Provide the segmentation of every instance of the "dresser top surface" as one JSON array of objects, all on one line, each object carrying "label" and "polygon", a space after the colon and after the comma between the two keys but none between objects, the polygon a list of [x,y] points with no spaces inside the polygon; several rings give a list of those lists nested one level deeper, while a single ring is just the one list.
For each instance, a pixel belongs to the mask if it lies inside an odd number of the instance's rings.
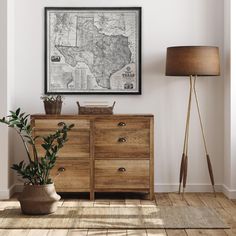
[{"label": "dresser top surface", "polygon": [[123,117],[132,118],[138,117],[136,118],[147,117],[154,117],[154,115],[152,114],[110,114],[86,115],[67,114],[55,115],[36,114],[35,114],[33,114],[32,113],[31,118],[36,119],[49,119],[53,118],[58,119],[69,119],[86,118],[118,118]]}]

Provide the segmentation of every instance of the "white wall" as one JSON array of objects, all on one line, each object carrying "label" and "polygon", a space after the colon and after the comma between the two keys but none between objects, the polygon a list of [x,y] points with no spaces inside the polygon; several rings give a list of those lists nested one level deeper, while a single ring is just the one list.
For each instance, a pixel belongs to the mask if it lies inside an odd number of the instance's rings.
[{"label": "white wall", "polygon": [[[44,78],[44,30],[43,7],[48,6],[80,7],[99,6],[142,6],[143,13],[142,38],[143,36],[142,50],[143,72],[142,77],[143,87],[142,96],[113,96],[109,95],[91,96],[66,96],[65,104],[63,108],[63,113],[77,113],[75,100],[102,100],[117,101],[114,113],[153,113],[155,117],[155,191],[164,191],[177,190],[180,158],[181,158],[184,133],[188,91],[188,82],[186,78],[164,77],[166,47],[177,45],[212,45],[219,46],[223,56],[224,38],[224,2],[220,0],[151,0],[147,1],[128,0],[124,1],[118,0],[39,0],[35,1],[29,0],[15,0],[14,39],[15,64],[13,68],[15,76],[15,90],[14,95],[16,103],[15,107],[21,106],[27,113],[44,113],[42,103],[39,98],[43,92]],[[214,169],[216,184],[221,186],[223,179],[224,137],[222,134],[224,130],[224,86],[223,76],[218,77],[199,78],[198,87],[204,125],[208,142],[208,147]],[[191,122],[188,184],[191,186],[188,190],[200,191],[211,190],[206,164],[204,152],[195,106]],[[19,139],[15,138],[14,161],[20,160],[24,155],[23,149]]]},{"label": "white wall", "polygon": [[[13,35],[14,27],[14,21],[12,21],[14,14],[14,2],[11,0],[2,0],[0,3],[0,52],[0,102],[0,117],[5,116],[9,110],[14,106],[14,68],[14,49],[14,39]],[[12,143],[13,134],[9,129],[0,123],[0,158],[1,162],[0,167],[0,199],[9,197],[10,193],[9,189],[14,182],[12,173],[8,171],[13,159],[13,141]]]},{"label": "white wall", "polygon": [[[0,41],[0,52],[1,50],[0,59],[0,80],[1,84],[0,89],[0,99],[1,103],[0,110],[0,116],[1,116],[7,112],[7,79],[6,81],[7,73],[6,64],[7,58],[7,51],[5,46],[7,41],[7,13],[6,15],[7,9],[7,2],[5,1],[1,1],[0,4],[0,36],[1,34]],[[6,127],[4,127],[0,126],[1,127],[0,144],[1,142],[0,151],[0,157],[1,161],[0,170],[0,198],[5,197],[8,190],[8,172],[7,174],[8,166],[8,131]]]},{"label": "white wall", "polygon": [[230,152],[231,142],[231,137],[230,139],[231,131],[231,122],[230,113],[231,115],[230,108],[231,110],[230,103],[230,93],[231,95],[230,87],[231,83],[230,82],[230,0],[225,0],[224,7],[224,40],[224,180],[225,190],[230,187],[231,177],[230,179],[231,171],[231,162],[230,158],[231,150]]},{"label": "white wall", "polygon": [[230,189],[231,187],[233,195],[236,199],[236,92],[235,94],[236,83],[235,79],[236,75],[236,70],[235,66],[236,60],[236,28],[235,30],[236,24],[236,17],[234,13],[235,13],[236,7],[236,2],[232,0],[231,3],[231,23],[230,27],[231,31],[231,94],[230,92],[231,98],[231,148],[231,184]]},{"label": "white wall", "polygon": [[225,104],[225,121],[224,119],[225,127],[225,145],[224,152],[225,150],[224,165],[224,186],[223,190],[226,195],[231,198],[236,198],[236,96],[235,92],[236,84],[235,79],[236,71],[235,67],[236,59],[236,28],[235,30],[236,22],[236,17],[233,13],[236,9],[236,2],[232,0],[225,0],[225,37],[224,42],[225,50],[225,64],[224,82],[225,90],[224,94]]}]

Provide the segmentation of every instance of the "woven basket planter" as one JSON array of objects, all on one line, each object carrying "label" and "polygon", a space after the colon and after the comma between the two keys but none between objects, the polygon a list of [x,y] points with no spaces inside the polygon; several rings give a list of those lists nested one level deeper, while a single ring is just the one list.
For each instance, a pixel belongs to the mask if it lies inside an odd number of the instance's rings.
[{"label": "woven basket planter", "polygon": [[44,101],[44,106],[46,115],[47,114],[61,114],[62,103],[64,102],[60,101]]},{"label": "woven basket planter", "polygon": [[48,184],[46,185],[25,185],[23,191],[20,195],[18,199],[20,203],[22,212],[23,214],[36,215],[46,214],[50,214],[56,211],[58,206],[58,201],[59,201],[61,197],[56,193],[55,189],[54,184]]}]

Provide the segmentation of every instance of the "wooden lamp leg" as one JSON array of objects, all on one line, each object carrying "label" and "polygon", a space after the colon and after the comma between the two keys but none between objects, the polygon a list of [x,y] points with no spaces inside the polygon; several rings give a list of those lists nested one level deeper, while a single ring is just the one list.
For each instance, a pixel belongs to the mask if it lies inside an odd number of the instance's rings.
[{"label": "wooden lamp leg", "polygon": [[183,170],[185,163],[184,165],[185,161],[185,154],[183,151],[181,162],[180,168],[179,183],[179,195],[181,191],[181,187],[183,176]]},{"label": "wooden lamp leg", "polygon": [[213,171],[212,167],[209,154],[208,154],[206,142],[205,136],[204,132],[203,127],[201,116],[199,104],[198,99],[196,88],[196,82],[197,76],[195,76],[194,79],[194,83],[193,88],[195,97],[195,101],[196,101],[198,115],[200,123],[202,136],[204,144],[205,151],[209,174],[212,186],[214,194],[216,197],[215,189],[214,184],[215,186],[214,179]]},{"label": "wooden lamp leg", "polygon": [[188,154],[188,145],[189,129],[190,117],[191,109],[192,91],[192,76],[190,76],[190,86],[189,97],[187,114],[186,123],[185,133],[184,140],[183,152],[181,162],[180,168],[179,183],[179,194],[181,191],[181,186],[183,180],[183,193],[184,193],[186,185],[187,176],[187,172]]}]

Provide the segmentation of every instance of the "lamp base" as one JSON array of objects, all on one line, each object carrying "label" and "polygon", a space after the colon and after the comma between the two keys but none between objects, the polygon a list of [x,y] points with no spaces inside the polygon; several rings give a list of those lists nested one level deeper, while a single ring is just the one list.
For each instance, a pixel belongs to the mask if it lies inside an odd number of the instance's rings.
[{"label": "lamp base", "polygon": [[188,150],[189,134],[190,116],[191,114],[192,96],[194,96],[196,103],[199,121],[200,123],[202,138],[203,140],[206,157],[208,168],[210,179],[212,186],[214,195],[216,196],[215,189],[214,184],[215,186],[214,179],[213,171],[212,167],[209,154],[208,154],[205,136],[203,128],[200,110],[197,93],[196,88],[196,84],[197,76],[192,76],[191,74],[190,79],[190,85],[189,96],[187,114],[185,132],[184,141],[183,152],[181,160],[180,168],[179,183],[179,195],[181,192],[181,185],[183,185],[183,188],[182,193],[184,198],[185,188],[186,188],[187,176],[188,156]]}]

